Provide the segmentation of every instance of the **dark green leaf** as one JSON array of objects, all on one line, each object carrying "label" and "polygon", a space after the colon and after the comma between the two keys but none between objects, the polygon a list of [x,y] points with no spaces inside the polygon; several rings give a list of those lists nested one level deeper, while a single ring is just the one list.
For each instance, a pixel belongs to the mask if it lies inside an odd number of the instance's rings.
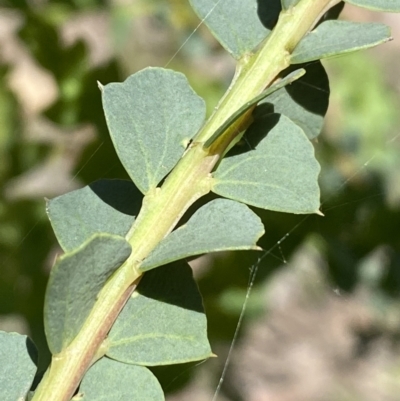
[{"label": "dark green leaf", "polygon": [[390,40],[390,29],[386,25],[377,23],[359,23],[343,21],[329,20],[321,24],[311,32],[304,37],[292,53],[291,60],[291,64],[297,64],[334,56],[366,48],[372,47]]},{"label": "dark green leaf", "polygon": [[203,310],[202,301],[190,268],[186,263],[181,262],[170,265],[164,266],[146,273],[139,285],[138,289],[132,296],[116,321],[108,337],[109,349],[106,354],[112,358],[127,363],[149,366],[173,364],[205,359],[212,355],[207,336],[207,321]]},{"label": "dark green leaf", "polygon": [[47,212],[57,238],[64,251],[70,251],[75,249],[95,233],[106,233],[125,236],[131,227],[140,209],[143,196],[137,189],[132,182],[121,180],[99,180],[83,188],[52,199],[47,204]]},{"label": "dark green leaf", "polygon": [[[292,84],[274,93],[260,104],[268,103],[272,103],[274,112],[282,114],[288,117],[302,129],[309,139],[315,138],[321,131],[329,102],[329,81],[325,70],[320,62],[316,62],[305,66],[306,74]],[[258,112],[262,112],[261,106]]]},{"label": "dark green leaf", "polygon": [[213,191],[222,196],[240,201],[258,207],[271,210],[293,213],[318,213],[319,197],[318,176],[320,168],[315,158],[313,147],[303,131],[299,127],[286,117],[278,114],[270,114],[260,119],[256,119],[245,134],[246,141],[251,147],[250,151],[224,158],[214,174]]},{"label": "dark green leaf", "polygon": [[37,356],[35,346],[27,336],[14,333],[0,332],[0,399],[3,401],[12,401],[23,400],[27,395],[32,384],[36,371],[36,360]]},{"label": "dark green leaf", "polygon": [[398,12],[400,12],[400,0],[344,0],[348,3],[356,5],[362,7],[370,9],[375,11]]},{"label": "dark green leaf", "polygon": [[46,292],[44,311],[45,329],[49,347],[53,354],[58,353],[72,341],[80,329],[95,303],[98,293],[112,273],[128,258],[131,252],[131,248],[124,238],[113,235],[103,234],[97,234],[74,251],[63,255],[52,268]]},{"label": "dark green leaf", "polygon": [[258,249],[256,242],[264,234],[264,228],[259,217],[245,205],[234,201],[223,199],[218,199],[208,203],[199,209],[190,219],[186,224],[168,235],[156,248],[142,264],[140,270],[144,271],[187,257],[212,252],[225,250],[252,249]]},{"label": "dark green leaf", "polygon": [[126,170],[138,188],[145,193],[156,187],[161,180],[166,176],[179,160],[191,138],[197,133],[205,118],[205,105],[203,100],[192,90],[183,74],[160,68],[147,68],[129,77],[124,83],[112,83],[102,87],[102,93],[103,105],[110,134],[119,157]]},{"label": "dark green leaf", "polygon": [[89,401],[111,400],[126,401],[161,401],[165,400],[161,386],[150,370],[142,366],[130,365],[119,362],[107,358],[103,358],[92,366],[83,378],[76,400]]},{"label": "dark green leaf", "polygon": [[272,85],[264,91],[258,96],[246,103],[238,110],[230,116],[204,144],[205,148],[209,147],[218,138],[239,118],[247,111],[252,107],[270,95],[282,88],[290,84],[305,74],[305,69],[297,69],[276,83]]},{"label": "dark green leaf", "polygon": [[[253,51],[260,42],[268,36],[271,26],[268,30],[265,26],[271,25],[273,20],[275,20],[278,14],[276,7],[270,7],[266,10],[261,10],[258,0],[190,0],[191,5],[195,11],[226,50],[238,59],[245,54]],[[268,5],[276,3],[280,6],[279,1],[267,0]]]}]

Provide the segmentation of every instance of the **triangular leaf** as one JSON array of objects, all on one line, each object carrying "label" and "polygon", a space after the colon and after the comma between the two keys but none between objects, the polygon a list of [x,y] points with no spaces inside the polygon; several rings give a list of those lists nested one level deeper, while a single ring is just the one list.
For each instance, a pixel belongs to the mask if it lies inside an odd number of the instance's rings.
[{"label": "triangular leaf", "polygon": [[119,158],[130,176],[138,188],[144,193],[156,187],[161,180],[168,174],[183,154],[188,142],[196,133],[204,121],[205,115],[205,103],[190,87],[185,76],[180,73],[160,68],[147,68],[129,77],[124,83],[112,83],[102,87],[103,106],[110,134]]},{"label": "triangular leaf", "polygon": [[57,238],[64,251],[70,251],[78,247],[95,233],[106,233],[125,236],[132,225],[140,209],[143,196],[132,182],[124,180],[99,180],[83,188],[68,193],[48,201],[47,206],[47,212]]},{"label": "triangular leaf", "polygon": [[224,158],[214,174],[213,192],[225,197],[237,200],[258,207],[271,210],[293,213],[318,213],[319,199],[318,176],[320,169],[319,165],[314,156],[314,148],[302,130],[284,115],[271,114],[265,117],[255,121],[245,134],[247,142],[253,150]]},{"label": "triangular leaf", "polygon": [[[306,74],[292,84],[287,86],[275,92],[260,104],[269,103],[273,103],[273,112],[283,114],[288,117],[302,129],[309,139],[315,138],[321,131],[324,121],[324,117],[328,108],[330,91],[328,78],[324,68],[320,62],[316,62],[305,66]],[[263,112],[261,106],[259,111]]]},{"label": "triangular leaf", "polygon": [[207,336],[207,321],[203,310],[202,301],[190,268],[186,263],[181,262],[161,267],[146,273],[139,285],[138,289],[132,296],[122,311],[110,332],[107,340],[109,348],[106,355],[122,362],[150,366],[189,362],[208,358],[212,355]]},{"label": "triangular leaf", "polygon": [[45,330],[50,350],[54,354],[58,353],[72,341],[80,329],[95,303],[97,295],[109,277],[130,256],[131,248],[124,238],[112,235],[98,233],[73,252],[63,255],[52,268],[47,287],[44,310]]},{"label": "triangular leaf", "polygon": [[94,401],[107,400],[130,401],[164,401],[164,397],[162,389],[159,383],[150,370],[142,366],[130,365],[122,363],[107,358],[103,358],[91,367],[84,377],[80,386],[78,395],[71,400],[79,401]]},{"label": "triangular leaf", "polygon": [[238,119],[247,111],[252,107],[275,92],[284,87],[292,83],[297,80],[304,75],[306,71],[303,69],[298,69],[293,71],[283,78],[269,87],[259,95],[245,104],[228,118],[204,144],[205,148],[209,147],[218,138]]},{"label": "triangular leaf", "polygon": [[26,336],[15,333],[8,333],[0,331],[0,399],[3,401],[9,401],[24,400],[29,392],[31,386],[36,372],[37,352],[35,347],[31,340]]},{"label": "triangular leaf", "polygon": [[208,203],[202,207],[191,217],[187,223],[168,235],[144,261],[140,267],[140,270],[144,271],[187,257],[204,253],[226,250],[251,249],[257,249],[256,242],[264,234],[264,228],[260,218],[245,205],[231,200],[223,199],[218,199]]},{"label": "triangular leaf", "polygon": [[390,40],[390,28],[383,24],[375,23],[359,23],[344,21],[329,20],[324,22],[303,38],[293,52],[291,56],[291,64],[297,64],[334,56],[366,48],[372,47]]},{"label": "triangular leaf", "polygon": [[192,7],[225,49],[237,59],[245,54],[254,50],[261,41],[267,37],[280,12],[280,7],[279,0],[268,0],[261,2],[254,0],[190,0]]},{"label": "triangular leaf", "polygon": [[347,3],[362,7],[376,11],[396,12],[400,12],[400,0],[345,0]]}]

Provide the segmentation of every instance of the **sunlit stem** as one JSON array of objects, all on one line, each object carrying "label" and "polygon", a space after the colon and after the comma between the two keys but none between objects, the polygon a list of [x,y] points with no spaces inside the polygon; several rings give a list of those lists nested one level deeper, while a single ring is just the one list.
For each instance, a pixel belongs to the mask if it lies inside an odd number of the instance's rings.
[{"label": "sunlit stem", "polygon": [[243,114],[208,147],[204,148],[203,144],[236,112],[274,82],[280,72],[290,65],[290,55],[301,39],[313,28],[325,11],[340,1],[338,0],[301,0],[297,5],[281,13],[277,25],[256,53],[247,55],[240,60],[235,80],[220,102],[218,107],[199,133],[191,147],[169,175],[162,187],[157,189],[145,197],[142,209],[127,237],[133,249],[132,255],[117,272],[113,275],[99,295],[97,302],[79,333],[70,345],[60,353],[53,356],[51,364],[33,397],[32,401],[69,401],[76,390],[84,374],[98,356],[98,351],[123,306],[129,298],[142,274],[140,270],[140,263],[175,226],[188,207],[211,190],[212,181],[210,175],[214,167],[229,145],[251,118],[251,110]]}]

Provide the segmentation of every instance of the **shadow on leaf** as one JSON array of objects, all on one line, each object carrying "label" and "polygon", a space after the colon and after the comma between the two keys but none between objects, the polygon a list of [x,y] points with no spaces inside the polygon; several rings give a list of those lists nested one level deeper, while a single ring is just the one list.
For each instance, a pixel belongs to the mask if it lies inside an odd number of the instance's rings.
[{"label": "shadow on leaf", "polygon": [[141,207],[143,195],[131,181],[119,180],[100,180],[90,184],[89,187],[102,201],[118,211],[127,215],[137,216]]}]

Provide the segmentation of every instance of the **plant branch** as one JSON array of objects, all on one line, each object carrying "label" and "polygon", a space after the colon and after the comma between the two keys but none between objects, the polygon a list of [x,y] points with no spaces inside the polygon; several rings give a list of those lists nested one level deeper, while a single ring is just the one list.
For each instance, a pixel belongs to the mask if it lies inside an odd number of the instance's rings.
[{"label": "plant branch", "polygon": [[114,282],[114,286],[108,286],[108,293],[103,296],[98,302],[86,321],[80,332],[71,344],[60,353],[56,355],[53,355],[51,363],[35,392],[33,400],[37,401],[62,400],[68,401],[73,395],[83,376],[87,370],[99,357],[95,354],[101,345],[123,307],[135,289],[140,280],[140,277],[128,287],[119,285]]},{"label": "plant branch", "polygon": [[189,149],[167,178],[163,185],[145,196],[142,208],[133,226],[126,237],[134,251],[124,264],[110,279],[100,293],[96,303],[80,332],[71,344],[59,354],[54,355],[50,366],[34,395],[33,401],[67,401],[72,397],[84,374],[92,363],[97,351],[101,345],[123,306],[129,298],[142,274],[140,270],[140,263],[175,226],[186,210],[199,198],[211,190],[210,174],[228,146],[248,123],[251,117],[251,110],[245,113],[232,124],[210,147],[205,149],[203,145],[230,116],[272,84],[280,72],[290,65],[290,55],[298,43],[315,25],[323,14],[340,0],[302,0],[295,6],[282,12],[274,29],[255,54],[247,55],[240,60],[238,69],[233,82],[214,113],[209,119],[197,136]]}]

